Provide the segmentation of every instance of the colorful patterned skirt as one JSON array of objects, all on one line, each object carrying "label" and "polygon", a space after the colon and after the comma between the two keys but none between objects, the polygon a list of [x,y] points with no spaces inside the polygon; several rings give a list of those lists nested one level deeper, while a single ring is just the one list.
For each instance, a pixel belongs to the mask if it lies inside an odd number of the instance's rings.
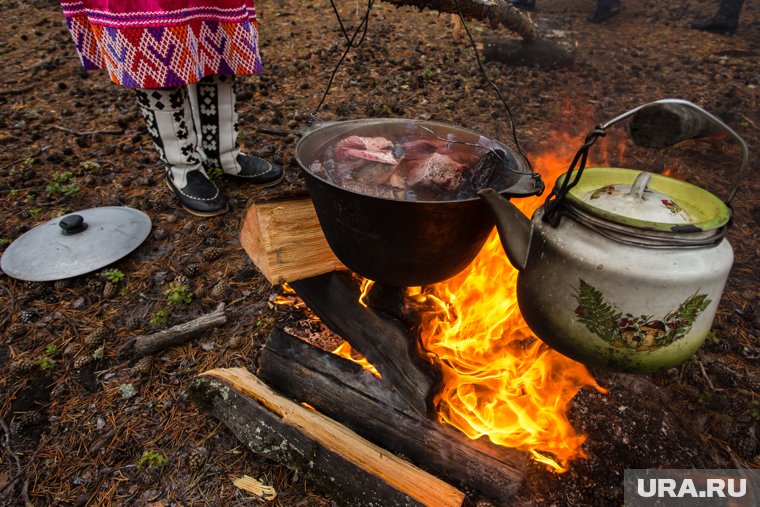
[{"label": "colorful patterned skirt", "polygon": [[217,74],[248,75],[262,70],[258,48],[255,6],[235,0],[61,0],[63,11],[84,68],[90,70],[106,68],[115,83],[132,88],[170,88],[194,83],[206,76]]}]

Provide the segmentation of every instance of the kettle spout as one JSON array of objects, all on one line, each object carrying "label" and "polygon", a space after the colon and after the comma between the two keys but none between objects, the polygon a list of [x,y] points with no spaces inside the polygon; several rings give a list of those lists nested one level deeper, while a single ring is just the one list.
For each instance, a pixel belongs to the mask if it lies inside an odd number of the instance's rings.
[{"label": "kettle spout", "polygon": [[522,212],[507,199],[501,196],[493,189],[487,188],[478,191],[478,195],[490,209],[494,217],[502,245],[511,264],[518,270],[522,270],[526,267],[532,229],[531,222]]}]

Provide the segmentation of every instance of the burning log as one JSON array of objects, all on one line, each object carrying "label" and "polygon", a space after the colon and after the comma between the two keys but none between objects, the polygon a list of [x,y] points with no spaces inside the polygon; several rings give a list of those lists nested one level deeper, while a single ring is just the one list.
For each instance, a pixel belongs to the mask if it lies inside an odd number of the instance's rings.
[{"label": "burning log", "polygon": [[397,391],[405,401],[416,413],[426,417],[430,411],[430,399],[433,385],[438,384],[435,375],[418,354],[416,342],[407,333],[399,321],[384,316],[370,308],[363,306],[359,300],[360,292],[358,285],[349,273],[335,272],[294,282],[289,284],[325,325],[342,337],[373,364],[381,374],[384,382]]},{"label": "burning log", "polygon": [[388,505],[409,506],[460,506],[465,498],[462,492],[369,442],[326,416],[297,404],[279,395],[244,368],[211,370],[198,377],[189,388],[189,396],[202,409],[222,421],[238,439],[255,452],[301,472],[308,481],[342,504],[354,506]]},{"label": "burning log", "polygon": [[[471,19],[475,19],[486,22],[495,28],[501,25],[519,35],[526,41],[535,41],[541,38],[538,28],[528,16],[524,14],[506,0],[458,0],[464,17]],[[422,10],[426,8],[440,12],[458,14],[459,10],[456,1],[450,0],[384,0],[397,6],[413,6]]]},{"label": "burning log", "polygon": [[277,284],[318,275],[329,271],[345,269],[343,265],[334,255],[325,238],[310,198],[302,197],[274,201],[253,203],[247,210],[241,229],[240,240],[246,252],[270,283]]},{"label": "burning log", "polygon": [[485,440],[471,440],[461,433],[437,422],[421,418],[410,410],[399,394],[384,388],[382,381],[357,364],[312,346],[275,328],[264,348],[258,373],[261,378],[290,398],[307,403],[384,448],[408,457],[412,462],[434,473],[445,480],[479,492],[500,503],[510,499],[521,482],[527,460],[526,454],[507,448],[496,446]]}]

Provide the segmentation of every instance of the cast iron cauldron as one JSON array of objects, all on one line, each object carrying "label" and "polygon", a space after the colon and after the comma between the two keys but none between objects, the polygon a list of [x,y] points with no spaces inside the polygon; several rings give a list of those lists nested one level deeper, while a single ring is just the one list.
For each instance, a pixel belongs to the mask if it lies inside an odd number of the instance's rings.
[{"label": "cast iron cauldron", "polygon": [[442,139],[503,149],[515,159],[519,174],[507,188],[497,188],[499,194],[507,198],[539,194],[543,189],[543,182],[537,174],[530,171],[521,156],[510,148],[465,129],[434,122],[404,119],[363,119],[332,123],[313,130],[302,137],[295,148],[295,157],[304,171],[307,185],[320,223],[328,243],[337,258],[355,273],[380,283],[393,286],[419,286],[443,281],[463,270],[478,254],[494,225],[494,219],[484,203],[477,197],[460,200],[438,201],[410,201],[370,196],[342,188],[312,173],[309,169],[326,147],[350,135],[371,137],[381,135],[391,139],[396,131],[407,134],[417,128],[433,132]]}]

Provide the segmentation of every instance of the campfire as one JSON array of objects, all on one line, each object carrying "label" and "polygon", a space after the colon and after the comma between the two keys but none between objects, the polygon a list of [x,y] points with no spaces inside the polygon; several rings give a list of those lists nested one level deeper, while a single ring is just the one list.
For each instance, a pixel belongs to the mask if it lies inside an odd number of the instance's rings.
[{"label": "campfire", "polygon": [[[422,287],[401,288],[378,284],[351,273],[331,256],[308,198],[286,202],[260,202],[249,208],[240,238],[246,250],[273,284],[289,280],[275,303],[305,312],[304,321],[319,321],[346,342],[326,347],[324,337],[315,337],[322,349],[309,344],[310,336],[295,337],[281,328],[274,330],[262,354],[257,376],[284,396],[343,424],[384,449],[402,455],[442,480],[471,489],[499,502],[508,502],[523,478],[529,458],[560,474],[568,470],[574,459],[585,457],[582,446],[587,437],[574,429],[568,417],[571,399],[585,386],[605,393],[584,366],[554,351],[534,336],[521,316],[516,297],[517,271],[510,265],[494,231],[474,261],[463,272],[443,282]],[[241,375],[209,372],[204,391],[196,390],[196,396],[243,441],[253,441],[246,421],[261,417],[260,408],[278,405],[266,397],[253,404],[245,419],[238,413],[245,396],[232,403],[226,398],[230,387],[247,395],[256,392]],[[567,148],[568,153],[553,153],[533,158],[536,169],[549,185],[562,173],[576,141],[566,140],[553,145]],[[539,196],[514,200],[528,216],[546,199]],[[431,485],[411,484],[405,493],[428,505],[440,501],[415,497]],[[291,431],[279,430],[264,441],[291,435]],[[387,470],[370,472],[387,482]],[[324,479],[325,472],[313,471],[312,481]],[[333,439],[320,444],[333,452]],[[253,449],[265,455],[271,450],[266,446]],[[278,227],[290,227],[287,234],[277,234]],[[299,424],[299,432],[312,433]]]}]

